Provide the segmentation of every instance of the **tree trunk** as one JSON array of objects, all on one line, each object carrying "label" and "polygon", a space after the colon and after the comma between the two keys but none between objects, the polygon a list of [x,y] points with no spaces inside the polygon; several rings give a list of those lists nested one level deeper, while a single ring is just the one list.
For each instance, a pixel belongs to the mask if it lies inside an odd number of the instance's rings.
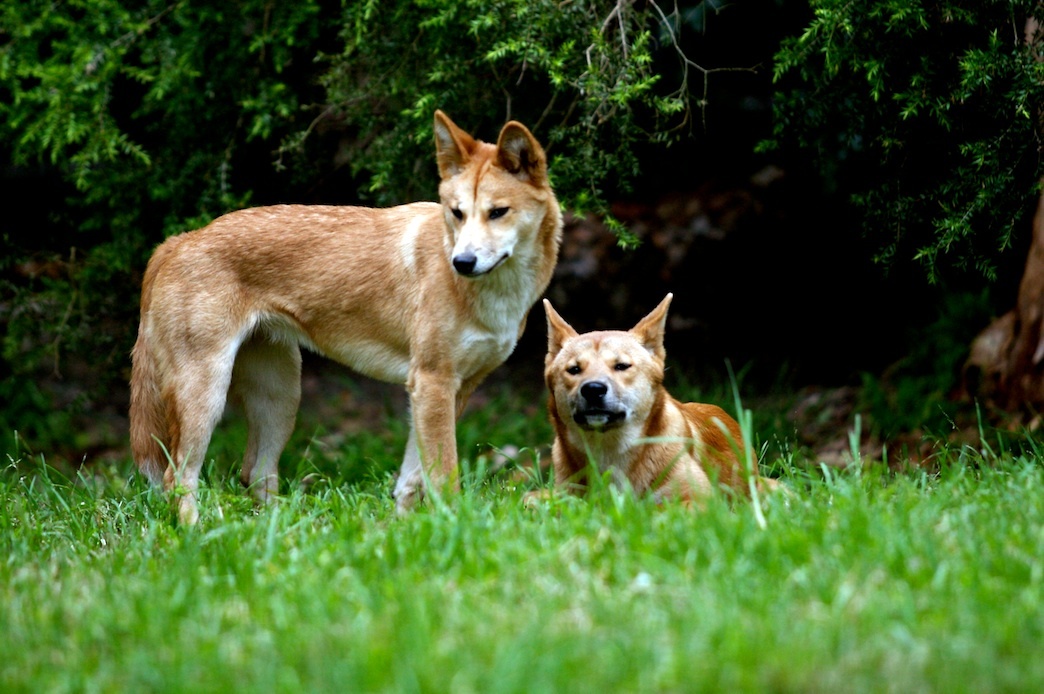
[{"label": "tree trunk", "polygon": [[1033,222],[1033,235],[1022,279],[1020,283],[1016,307],[993,322],[974,339],[963,372],[964,389],[967,393],[1002,409],[1015,413],[1030,414],[1044,409],[1044,301],[1044,195],[1042,193]]},{"label": "tree trunk", "polygon": [[[967,394],[1007,411],[1024,415],[1034,415],[1044,408],[1044,323],[1041,318],[1044,314],[1044,192],[1042,192],[1033,221],[1033,233],[1015,308],[997,319],[978,335],[973,342],[963,372],[963,387]],[[1036,61],[1044,61],[1044,54],[1040,50],[1042,43],[1042,26],[1036,17],[1030,16],[1024,25],[1024,41],[1034,49]],[[1044,135],[1044,112],[1038,115],[1038,132]]]}]

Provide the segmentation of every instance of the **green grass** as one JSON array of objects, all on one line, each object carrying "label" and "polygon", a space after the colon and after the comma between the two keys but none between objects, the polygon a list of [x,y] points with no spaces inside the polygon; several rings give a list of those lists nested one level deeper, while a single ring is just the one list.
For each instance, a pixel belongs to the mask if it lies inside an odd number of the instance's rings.
[{"label": "green grass", "polygon": [[[791,457],[768,461],[793,492],[766,502],[762,530],[750,504],[714,500],[702,511],[652,504],[606,489],[587,499],[557,498],[532,510],[523,507],[525,487],[506,475],[468,475],[463,494],[400,518],[394,514],[387,471],[396,468],[405,428],[389,420],[388,429],[359,435],[338,453],[300,439],[288,449],[286,493],[277,505],[257,510],[235,481],[232,443],[218,439],[196,529],[177,528],[168,501],[121,464],[70,479],[49,468],[39,454],[12,460],[0,478],[0,691],[84,691],[721,692],[1027,692],[1044,688],[1044,606],[1044,468],[1031,442],[1024,453],[940,447],[936,472],[891,473],[867,460],[861,469],[826,471]],[[540,445],[548,429],[542,412],[519,413],[510,400],[499,398],[464,418],[461,449],[470,460],[484,443]],[[338,454],[346,469],[374,469],[342,478],[334,467]],[[320,479],[304,492],[299,484],[306,474]]]}]

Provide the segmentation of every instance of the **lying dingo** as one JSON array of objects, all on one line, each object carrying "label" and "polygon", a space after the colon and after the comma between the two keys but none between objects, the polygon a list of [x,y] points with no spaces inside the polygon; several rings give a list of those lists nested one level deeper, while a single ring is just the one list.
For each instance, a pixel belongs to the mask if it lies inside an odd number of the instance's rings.
[{"label": "lying dingo", "polygon": [[242,404],[250,428],[241,477],[262,502],[278,491],[277,461],[292,431],[300,398],[301,346],[315,351],[371,377],[407,386],[412,420],[404,461],[394,492],[398,510],[408,509],[425,494],[425,476],[438,488],[458,488],[455,422],[474,388],[513,351],[528,312],[548,285],[557,259],[562,223],[558,203],[548,181],[545,151],[528,130],[514,120],[503,127],[496,145],[475,140],[437,110],[434,125],[441,203],[420,202],[385,209],[292,205],[252,208],[226,214],[202,229],[172,237],[156,249],[144,275],[139,332],[133,351],[130,418],[133,454],[142,472],[168,490],[178,490],[179,521],[190,525],[198,519],[196,488],[208,444],[230,394]]},{"label": "lying dingo", "polygon": [[[709,495],[715,484],[742,493],[748,493],[748,473],[757,476],[757,463],[752,459],[750,472],[744,470],[741,430],[735,420],[715,405],[677,402],[663,387],[665,357],[664,338],[667,310],[673,295],[669,295],[630,331],[604,331],[579,334],[562,319],[547,300],[543,301],[547,317],[549,347],[545,362],[545,379],[550,394],[549,411],[555,434],[552,455],[556,484],[581,493],[588,485],[589,463],[594,465],[599,475],[608,472],[612,483],[661,500],[668,497],[694,502]],[[772,488],[773,480],[761,480],[759,484]]]}]

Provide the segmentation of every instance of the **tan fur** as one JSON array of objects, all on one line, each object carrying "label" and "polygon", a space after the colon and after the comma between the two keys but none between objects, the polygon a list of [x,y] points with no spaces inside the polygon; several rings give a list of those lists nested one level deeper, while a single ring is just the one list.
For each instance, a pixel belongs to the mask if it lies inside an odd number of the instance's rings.
[{"label": "tan fur", "polygon": [[203,229],[172,237],[156,249],[144,275],[138,340],[133,349],[130,411],[132,450],[141,470],[167,490],[179,489],[179,518],[189,524],[197,519],[196,491],[205,450],[230,394],[243,405],[250,431],[241,478],[265,501],[277,491],[277,461],[293,428],[300,397],[301,345],[340,362],[370,377],[407,385],[413,424],[395,494],[398,509],[408,509],[423,495],[425,475],[437,486],[457,489],[456,419],[475,387],[511,353],[524,326],[526,315],[549,283],[561,241],[561,215],[547,178],[545,153],[529,131],[516,121],[504,125],[496,145],[476,141],[436,111],[435,136],[441,204],[420,202],[386,209],[291,205],[246,209],[222,216]]},{"label": "tan fur", "polygon": [[[749,493],[741,431],[736,421],[716,405],[678,402],[663,387],[665,354],[664,335],[667,310],[673,295],[668,294],[664,301],[630,331],[601,331],[579,334],[561,318],[545,298],[544,305],[547,316],[549,347],[545,362],[545,378],[549,393],[549,414],[555,433],[552,455],[556,484],[580,494],[588,487],[592,461],[599,475],[608,472],[613,483],[633,489],[638,495],[650,495],[659,500],[669,497],[691,502],[705,498],[716,486],[743,494]],[[757,462],[752,458],[750,474],[758,475]]]}]

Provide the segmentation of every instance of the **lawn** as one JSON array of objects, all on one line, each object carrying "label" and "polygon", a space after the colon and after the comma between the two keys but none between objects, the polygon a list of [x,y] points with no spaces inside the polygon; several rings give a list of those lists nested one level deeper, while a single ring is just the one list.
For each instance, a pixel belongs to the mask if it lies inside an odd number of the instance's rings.
[{"label": "lawn", "polygon": [[[13,456],[0,475],[0,691],[84,691],[707,692],[1023,692],[1044,690],[1044,468],[1031,440],[1025,450],[939,444],[932,471],[892,472],[868,459],[845,470],[824,468],[783,447],[766,447],[766,461],[792,493],[765,500],[762,527],[751,503],[714,499],[700,512],[672,504],[657,506],[605,488],[584,499],[557,497],[536,508],[523,507],[522,494],[536,483],[511,473],[470,472],[461,495],[398,518],[389,493],[406,428],[390,414],[386,426],[346,438],[334,451],[309,439],[308,426],[287,450],[285,493],[278,504],[258,511],[236,482],[232,451],[241,444],[234,425],[214,443],[198,528],[178,528],[168,501],[135,475],[128,461],[72,476],[47,467],[45,454]],[[542,412],[495,399],[464,418],[460,447],[475,469],[479,447],[506,431],[517,442],[543,443],[548,429]]]}]

